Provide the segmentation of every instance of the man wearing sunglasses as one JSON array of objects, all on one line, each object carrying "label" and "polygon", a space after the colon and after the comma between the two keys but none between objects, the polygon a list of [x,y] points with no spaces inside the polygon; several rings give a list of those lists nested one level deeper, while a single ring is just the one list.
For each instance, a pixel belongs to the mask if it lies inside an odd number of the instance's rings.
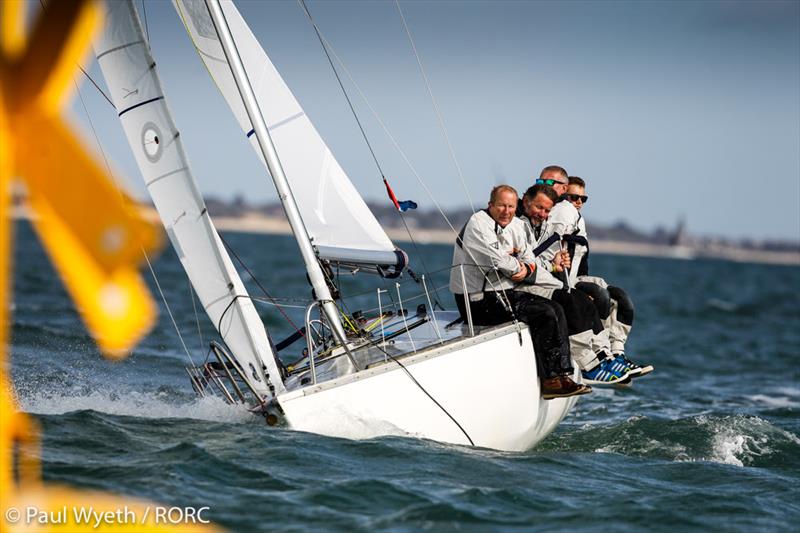
[{"label": "man wearing sunglasses", "polygon": [[563,267],[570,268],[570,258],[567,250],[559,250],[553,253],[552,258],[542,253],[550,248],[550,244],[561,240],[558,236],[553,237],[547,226],[547,220],[551,210],[557,203],[559,198],[554,188],[544,183],[538,183],[528,189],[523,197],[522,204],[525,214],[521,218],[526,224],[528,240],[532,248],[536,248],[538,272],[535,285],[521,284],[516,287],[516,291],[527,292],[553,300],[563,308],[566,320],[572,357],[582,370],[584,382],[595,385],[629,384],[629,378],[621,369],[615,370],[609,357],[608,333],[603,326],[597,311],[589,296],[579,291],[571,291],[566,284],[566,278],[558,277],[563,275]]},{"label": "man wearing sunglasses", "polygon": [[577,271],[586,248],[583,244],[583,240],[577,237],[579,223],[581,216],[579,212],[571,202],[567,201],[565,196],[568,192],[569,182],[567,171],[562,167],[553,165],[544,168],[536,181],[536,185],[547,185],[552,187],[559,197],[549,214],[546,225],[547,231],[540,243],[548,241],[548,247],[543,250],[542,254],[545,260],[551,260],[565,245],[569,251],[572,262],[568,283],[573,288],[577,280]]},{"label": "man wearing sunglasses", "polygon": [[[632,328],[634,313],[633,302],[623,289],[610,285],[602,278],[589,275],[589,255],[588,236],[584,217],[580,216],[577,225],[577,235],[583,237],[586,241],[585,253],[578,265],[572,265],[577,275],[575,288],[591,297],[599,316],[608,332],[611,354],[617,364],[625,365],[632,377],[643,376],[653,371],[653,365],[639,365],[628,359],[625,354],[625,344]],[[576,176],[570,176],[567,192],[564,196],[579,213],[588,200],[585,180]]]},{"label": "man wearing sunglasses", "polygon": [[545,167],[541,172],[539,179],[536,180],[536,184],[544,184],[552,187],[559,197],[567,192],[568,182],[568,175],[566,170],[562,167],[555,165]]}]

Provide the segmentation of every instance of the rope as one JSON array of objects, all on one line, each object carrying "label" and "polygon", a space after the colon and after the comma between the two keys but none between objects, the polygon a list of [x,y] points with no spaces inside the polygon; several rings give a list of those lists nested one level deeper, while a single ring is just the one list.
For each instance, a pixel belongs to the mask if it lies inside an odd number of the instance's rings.
[{"label": "rope", "polygon": [[460,423],[456,419],[452,414],[433,397],[400,361],[389,353],[375,342],[374,346],[382,352],[402,369],[409,378],[458,428],[464,435],[470,444],[470,445],[475,446],[474,442],[470,436]]},{"label": "rope", "polygon": [[395,4],[411,46],[429,95],[447,144],[450,154],[459,176],[462,187],[466,195],[473,213],[476,211],[475,206],[465,182],[461,167],[458,161],[453,147],[438,104],[434,96],[427,76],[402,10],[399,3],[399,0],[395,0]]}]

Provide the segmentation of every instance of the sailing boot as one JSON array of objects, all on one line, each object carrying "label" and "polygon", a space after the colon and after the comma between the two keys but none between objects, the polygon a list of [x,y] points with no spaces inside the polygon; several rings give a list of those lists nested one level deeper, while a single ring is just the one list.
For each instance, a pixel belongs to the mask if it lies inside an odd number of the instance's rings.
[{"label": "sailing boot", "polygon": [[542,385],[541,390],[543,399],[548,400],[558,398],[563,398],[591,393],[592,390],[590,386],[579,384],[573,381],[570,376],[564,375],[542,380]]}]

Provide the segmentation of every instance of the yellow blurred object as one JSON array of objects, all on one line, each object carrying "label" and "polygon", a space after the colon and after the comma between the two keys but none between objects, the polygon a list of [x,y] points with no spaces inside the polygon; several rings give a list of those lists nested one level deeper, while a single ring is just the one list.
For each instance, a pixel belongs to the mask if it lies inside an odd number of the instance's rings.
[{"label": "yellow blurred object", "polygon": [[[143,257],[143,252],[151,252],[159,243],[159,233],[133,211],[96,161],[90,157],[59,115],[61,106],[72,85],[75,68],[90,43],[90,37],[102,18],[99,3],[71,1],[54,2],[40,14],[32,30],[29,45],[15,61],[4,60],[0,67],[7,111],[8,128],[13,134],[10,157],[13,163],[11,173],[21,178],[27,186],[31,207],[37,215],[33,222],[51,258],[101,350],[108,356],[121,357],[153,326],[156,309],[135,266]],[[13,4],[4,4],[3,25],[8,25],[8,18],[19,18],[20,11]]]},{"label": "yellow blurred object", "polygon": [[109,357],[123,357],[155,322],[155,306],[136,267],[145,254],[159,246],[160,234],[151,223],[146,222],[127,198],[121,194],[59,116],[69,94],[77,64],[90,45],[90,40],[102,19],[101,5],[93,0],[56,0],[40,11],[27,39],[23,24],[25,3],[19,0],[0,0],[0,533],[28,531],[134,531],[143,533],[161,531],[220,531],[207,523],[207,509],[170,508],[96,492],[46,486],[41,481],[39,428],[31,418],[18,411],[10,378],[7,356],[12,248],[10,224],[11,177],[22,178],[27,188],[37,232],[101,350]]},{"label": "yellow blurred object", "polygon": [[35,227],[89,328],[104,353],[113,357],[124,356],[134,343],[152,327],[156,314],[154,305],[135,265],[142,260],[144,250],[151,250],[158,244],[158,235],[153,225],[142,220],[132,207],[123,204],[123,197],[91,158],[81,151],[80,145],[60,121],[42,117],[18,121],[16,132],[32,140],[38,132],[48,132],[35,143],[18,144],[16,152],[19,174],[23,176],[28,187],[30,206],[36,214]]},{"label": "yellow blurred object", "polygon": [[24,28],[21,22],[23,18],[25,4],[23,0],[3,0],[3,11],[0,20],[0,49],[7,62],[15,60],[22,51],[25,45],[25,37]]}]

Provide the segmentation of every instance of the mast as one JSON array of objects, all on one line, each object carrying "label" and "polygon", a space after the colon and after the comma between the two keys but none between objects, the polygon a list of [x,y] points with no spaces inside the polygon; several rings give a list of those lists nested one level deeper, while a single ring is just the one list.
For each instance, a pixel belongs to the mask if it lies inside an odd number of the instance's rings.
[{"label": "mast", "polygon": [[300,249],[304,263],[317,299],[320,303],[323,311],[334,334],[342,345],[346,345],[346,339],[337,308],[334,303],[329,289],[315,252],[279,159],[261,111],[221,6],[219,0],[204,0],[220,40],[221,44],[252,126],[261,152],[266,162],[291,228]]}]

